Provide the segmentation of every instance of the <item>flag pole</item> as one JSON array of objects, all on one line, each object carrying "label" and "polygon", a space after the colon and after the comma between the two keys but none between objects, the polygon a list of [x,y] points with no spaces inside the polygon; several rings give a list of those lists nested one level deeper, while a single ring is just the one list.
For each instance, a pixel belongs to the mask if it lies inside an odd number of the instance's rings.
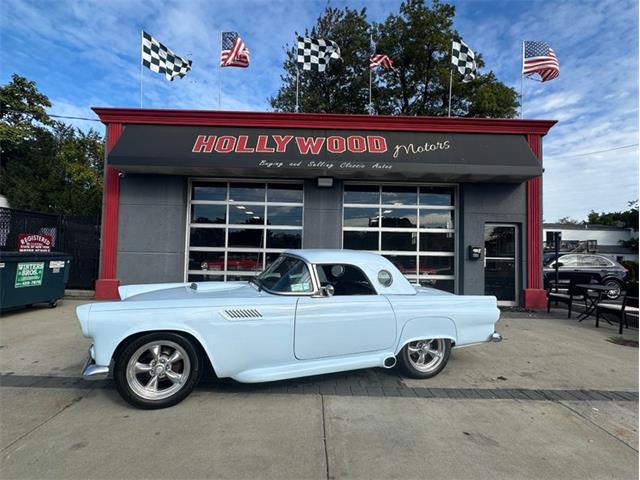
[{"label": "flag pole", "polygon": [[[372,77],[373,67],[372,69],[370,64],[369,67],[369,74],[370,72],[369,79],[369,114],[373,116],[372,94]],[[375,49],[373,45],[373,40],[371,30],[370,32],[370,43],[371,55],[375,55]],[[371,59],[370,62],[371,64]]]},{"label": "flag pole", "polygon": [[372,73],[373,69],[369,68],[370,73],[369,78],[369,115],[373,115],[372,95]]},{"label": "flag pole", "polygon": [[141,49],[140,70],[140,108],[144,107],[143,106],[143,64],[142,60],[143,38],[143,30],[141,30],[141,43],[140,47]]},{"label": "flag pole", "polygon": [[523,40],[522,45],[522,52],[521,73],[521,103],[520,116],[521,120],[523,118],[524,102],[524,55],[525,43]]},{"label": "flag pole", "polygon": [[448,117],[451,117],[451,113],[452,93],[452,85],[453,71],[454,70],[450,69],[450,73],[449,90],[448,112]]},{"label": "flag pole", "polygon": [[[221,95],[222,73],[222,63],[220,58],[219,63],[219,70],[218,81],[219,85],[218,98],[218,110],[221,110]],[[222,39],[223,33],[221,30],[220,35],[220,55],[222,55]]]},{"label": "flag pole", "polygon": [[448,117],[452,116],[451,115],[452,90],[453,69],[452,67],[453,63],[454,43],[452,41],[451,52],[450,74],[449,88],[449,92],[448,111]]},{"label": "flag pole", "polygon": [[296,67],[296,97],[295,112],[298,113],[299,111],[299,69],[300,68]]}]

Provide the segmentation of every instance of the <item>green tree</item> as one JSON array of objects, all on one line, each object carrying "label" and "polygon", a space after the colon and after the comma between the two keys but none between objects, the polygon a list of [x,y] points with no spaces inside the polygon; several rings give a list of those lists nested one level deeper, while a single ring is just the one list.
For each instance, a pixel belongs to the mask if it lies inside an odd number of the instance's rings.
[{"label": "green tree", "polygon": [[[366,18],[366,8],[358,12],[347,7],[343,10],[328,7],[310,30],[305,30],[304,36],[319,37],[332,40],[340,46],[341,60],[332,60],[327,66],[325,72],[299,71],[300,111],[319,113],[363,113],[368,105],[369,63],[369,32],[370,26]],[[284,73],[280,76],[283,83],[276,96],[269,99],[272,107],[279,111],[294,111],[296,100],[296,80],[297,70],[296,66],[297,48],[293,47],[287,51],[287,58],[284,63]]]},{"label": "green tree", "polygon": [[51,107],[51,103],[47,97],[38,91],[35,82],[30,81],[23,77],[14,74],[10,83],[0,88],[0,140],[5,145],[12,143],[16,144],[29,139],[33,139],[45,126],[51,126],[53,122],[46,112],[46,108]]},{"label": "green tree", "polygon": [[0,88],[1,109],[0,114],[0,193],[6,196],[11,206],[16,208],[56,213],[91,214],[99,213],[101,208],[103,157],[104,153],[103,138],[93,130],[86,133],[50,118],[45,110],[52,105],[45,95],[38,91],[34,82],[14,74],[10,82]]},{"label": "green tree", "polygon": [[574,225],[579,225],[584,223],[573,218],[566,216],[559,219],[558,219],[557,223],[559,224]]},{"label": "green tree", "polygon": [[588,216],[588,223],[627,228],[633,228],[634,230],[638,230],[639,215],[638,200],[628,202],[629,209],[621,212],[598,213],[592,210]]},{"label": "green tree", "polygon": [[618,242],[621,246],[629,248],[637,251],[639,247],[639,241],[638,237],[635,237],[628,240],[621,240]]},{"label": "green tree", "polygon": [[[372,87],[373,106],[376,113],[398,115],[447,115],[448,105],[451,43],[460,35],[453,28],[455,7],[434,0],[430,7],[425,5],[424,0],[405,0],[397,14],[391,14],[382,24],[368,24],[365,9],[358,11],[327,8],[310,30],[306,30],[305,34],[334,40],[342,49],[342,61],[330,63],[325,73],[300,71],[300,110],[305,112],[362,113],[367,111],[369,79],[368,57],[371,53],[370,36],[375,41],[377,52],[389,55],[394,61],[395,71],[376,70]],[[501,83],[490,70],[468,83],[462,83],[455,71],[452,95],[452,115],[461,116],[510,118],[516,115],[519,104],[515,90]],[[281,86],[275,97],[270,98],[271,106],[277,111],[293,111],[295,107],[296,65],[296,47],[288,49]],[[476,61],[479,68],[484,66],[482,55],[476,51]]]}]

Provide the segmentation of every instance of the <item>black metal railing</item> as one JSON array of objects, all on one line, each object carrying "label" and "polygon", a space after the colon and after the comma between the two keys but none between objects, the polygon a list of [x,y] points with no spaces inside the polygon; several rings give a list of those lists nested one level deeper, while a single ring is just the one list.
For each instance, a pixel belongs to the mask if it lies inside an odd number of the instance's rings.
[{"label": "black metal railing", "polygon": [[68,253],[72,256],[69,279],[67,284],[67,288],[93,289],[98,274],[100,239],[100,215],[50,214],[0,207],[0,251],[18,251],[19,237],[21,233],[32,234],[49,235],[52,239],[52,251]]}]

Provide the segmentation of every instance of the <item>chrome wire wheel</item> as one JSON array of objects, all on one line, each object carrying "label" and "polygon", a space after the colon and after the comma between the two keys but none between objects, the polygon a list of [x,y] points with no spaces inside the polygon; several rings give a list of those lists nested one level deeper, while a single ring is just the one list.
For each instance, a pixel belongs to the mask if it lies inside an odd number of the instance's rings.
[{"label": "chrome wire wheel", "polygon": [[135,394],[146,400],[162,400],[175,394],[183,388],[191,373],[191,362],[185,349],[180,345],[174,342],[166,340],[159,340],[147,343],[135,351],[130,357],[126,367],[126,380],[128,385]]},{"label": "chrome wire wheel", "polygon": [[438,369],[445,358],[445,354],[446,344],[444,339],[427,339],[410,342],[407,346],[408,359],[412,367],[421,372],[426,373],[431,373]]},{"label": "chrome wire wheel", "polygon": [[620,295],[622,289],[621,284],[617,281],[612,279],[605,282],[604,286],[608,288],[605,294],[609,299],[617,299]]}]

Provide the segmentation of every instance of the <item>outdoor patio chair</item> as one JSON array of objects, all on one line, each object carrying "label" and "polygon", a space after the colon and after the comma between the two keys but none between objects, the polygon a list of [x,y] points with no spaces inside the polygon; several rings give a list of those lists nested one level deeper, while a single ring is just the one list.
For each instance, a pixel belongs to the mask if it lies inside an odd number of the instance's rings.
[{"label": "outdoor patio chair", "polygon": [[586,310],[587,306],[586,292],[575,285],[579,284],[587,284],[591,282],[591,274],[575,274],[566,286],[566,292],[557,292],[553,291],[555,287],[554,283],[550,281],[547,293],[547,312],[550,313],[551,302],[564,303],[568,305],[568,314],[567,318],[571,318],[573,300],[584,301]]},{"label": "outdoor patio chair", "polygon": [[637,316],[639,311],[638,306],[638,282],[631,282],[627,284],[625,294],[621,304],[615,303],[601,302],[596,305],[596,321],[595,326],[598,327],[601,313],[605,314],[606,313],[613,314],[619,317],[619,334],[622,335],[623,331],[623,322],[627,329],[629,326],[627,315],[630,314]]}]

